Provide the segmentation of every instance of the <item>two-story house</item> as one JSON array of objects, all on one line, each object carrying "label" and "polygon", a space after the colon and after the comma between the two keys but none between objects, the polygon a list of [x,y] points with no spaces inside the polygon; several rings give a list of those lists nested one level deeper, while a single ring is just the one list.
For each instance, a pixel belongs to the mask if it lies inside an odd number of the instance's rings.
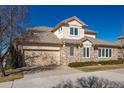
[{"label": "two-story house", "polygon": [[116,44],[101,40],[97,39],[96,36],[97,32],[96,32],[87,28],[89,27],[82,21],[76,17],[75,16],[64,20],[57,24],[54,28],[48,27],[36,27],[28,29],[25,36],[22,41],[18,42],[18,49],[21,49],[22,55],[23,53],[24,62],[27,66],[40,65],[48,65],[52,63],[60,65],[61,64],[67,64],[71,62],[84,62],[91,61],[110,60],[117,60],[118,58],[117,53],[118,55],[118,47]]}]

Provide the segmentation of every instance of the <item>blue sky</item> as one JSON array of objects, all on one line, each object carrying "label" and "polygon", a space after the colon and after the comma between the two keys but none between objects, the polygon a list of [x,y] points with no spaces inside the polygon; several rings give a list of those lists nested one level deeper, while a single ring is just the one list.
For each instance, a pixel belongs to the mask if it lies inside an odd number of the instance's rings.
[{"label": "blue sky", "polygon": [[65,6],[45,6],[41,5],[43,6],[29,6],[30,12],[30,17],[32,26],[49,26],[53,27],[58,23],[64,19],[74,16],[76,16],[88,25],[88,28],[96,31],[97,33],[98,31],[97,38],[105,40],[112,42],[113,42],[118,39],[116,38],[124,33],[124,6],[84,6],[86,5],[78,6],[69,6],[71,5]]}]

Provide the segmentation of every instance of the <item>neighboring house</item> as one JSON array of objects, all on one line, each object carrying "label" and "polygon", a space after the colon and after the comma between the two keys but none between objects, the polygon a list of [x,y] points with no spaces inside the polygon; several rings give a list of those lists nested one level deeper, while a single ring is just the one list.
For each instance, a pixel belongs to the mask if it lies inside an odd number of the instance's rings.
[{"label": "neighboring house", "polygon": [[51,63],[60,65],[61,64],[67,64],[71,62],[82,62],[91,61],[110,60],[116,60],[118,59],[118,55],[119,46],[116,44],[101,40],[97,39],[96,36],[97,32],[96,32],[87,28],[89,27],[82,21],[76,17],[75,16],[64,20],[58,24],[53,28],[49,27],[36,27],[28,29],[28,30],[25,35],[25,36],[22,41],[17,40],[16,44],[18,45],[18,49],[20,49],[23,55],[24,61],[24,62],[27,66],[40,65],[47,65],[51,64]]},{"label": "neighboring house", "polygon": [[117,44],[119,46],[118,49],[118,55],[117,53],[118,58],[124,59],[124,36],[121,36],[117,38],[119,39],[114,43]]}]

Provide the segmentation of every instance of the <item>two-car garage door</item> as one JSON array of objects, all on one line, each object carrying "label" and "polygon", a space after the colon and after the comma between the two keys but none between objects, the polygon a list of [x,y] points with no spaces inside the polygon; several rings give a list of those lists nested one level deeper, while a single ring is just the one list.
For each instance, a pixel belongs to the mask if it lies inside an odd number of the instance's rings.
[{"label": "two-car garage door", "polygon": [[56,64],[60,64],[60,51],[58,50],[38,50],[32,49],[34,50],[30,50],[26,49],[28,50],[24,50],[24,59],[27,66],[38,66],[45,65]]}]

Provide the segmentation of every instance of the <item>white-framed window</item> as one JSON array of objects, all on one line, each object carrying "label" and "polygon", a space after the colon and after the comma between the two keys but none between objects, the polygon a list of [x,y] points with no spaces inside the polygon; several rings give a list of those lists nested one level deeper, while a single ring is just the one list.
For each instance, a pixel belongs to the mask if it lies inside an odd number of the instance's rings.
[{"label": "white-framed window", "polygon": [[105,48],[102,48],[102,57],[105,57]]},{"label": "white-framed window", "polygon": [[60,29],[62,32],[62,27]]},{"label": "white-framed window", "polygon": [[90,47],[83,47],[83,57],[85,58],[89,58],[90,56]]},{"label": "white-framed window", "polygon": [[109,57],[112,57],[112,50],[113,49],[109,48]]},{"label": "white-framed window", "polygon": [[60,34],[62,31],[62,27],[58,29]]},{"label": "white-framed window", "polygon": [[72,27],[70,29],[70,35],[76,36],[77,34],[78,36],[78,28]]},{"label": "white-framed window", "polygon": [[74,56],[74,47],[72,45],[70,48],[70,56]]},{"label": "white-framed window", "polygon": [[101,48],[99,49],[98,50],[98,57],[101,57],[102,56],[102,52],[101,54],[102,51]]},{"label": "white-framed window", "polygon": [[111,57],[112,55],[112,49],[110,48],[99,48],[98,51],[98,57],[102,58]]}]

